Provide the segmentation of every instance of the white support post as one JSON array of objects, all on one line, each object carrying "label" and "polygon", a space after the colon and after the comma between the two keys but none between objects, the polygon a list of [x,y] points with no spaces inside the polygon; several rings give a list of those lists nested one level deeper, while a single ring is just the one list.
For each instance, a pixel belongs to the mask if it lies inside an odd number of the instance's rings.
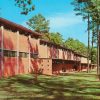
[{"label": "white support post", "polygon": [[45,45],[47,49],[47,50],[46,54],[47,52],[46,57],[49,58],[48,51],[48,47],[49,46]]},{"label": "white support post", "polygon": [[17,65],[16,70],[16,74],[18,74],[19,64],[19,31],[17,31]]},{"label": "white support post", "polygon": [[[30,44],[28,44],[29,46],[29,73],[30,71],[31,66],[30,63],[30,59],[31,61],[30,54]],[[28,38],[29,38],[28,41],[29,39],[28,43],[30,43],[30,34]]]},{"label": "white support post", "polygon": [[1,26],[1,32],[2,36],[1,39],[2,37],[1,42],[1,65],[2,77],[4,73],[4,64],[3,66],[4,60],[3,62],[4,58],[4,54],[3,56],[4,52],[4,36],[3,32],[4,28],[5,27]]},{"label": "white support post", "polygon": [[[38,58],[42,57],[40,55],[40,50],[39,52],[40,46],[40,39],[38,39],[38,45],[37,43],[38,47]],[[48,51],[48,49],[46,50]],[[47,53],[48,53],[49,52],[47,52]],[[48,58],[48,57],[47,56],[47,58]]]}]

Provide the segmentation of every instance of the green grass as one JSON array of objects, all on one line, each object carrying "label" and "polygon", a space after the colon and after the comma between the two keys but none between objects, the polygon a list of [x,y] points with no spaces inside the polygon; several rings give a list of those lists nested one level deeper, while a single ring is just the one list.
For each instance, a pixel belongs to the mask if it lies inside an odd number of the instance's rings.
[{"label": "green grass", "polygon": [[38,80],[36,83],[34,80],[34,76],[32,75],[19,75],[14,77],[4,78],[0,79],[0,100],[100,100],[100,82],[97,77],[96,74],[96,72],[92,72],[88,74],[89,73],[83,72],[79,72],[81,73],[72,73],[64,75],[54,76],[50,76],[40,75],[38,76]]}]

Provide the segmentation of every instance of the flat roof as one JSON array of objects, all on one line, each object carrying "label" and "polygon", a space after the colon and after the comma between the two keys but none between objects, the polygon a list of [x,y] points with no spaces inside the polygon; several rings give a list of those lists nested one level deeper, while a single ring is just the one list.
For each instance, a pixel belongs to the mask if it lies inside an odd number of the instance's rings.
[{"label": "flat roof", "polygon": [[13,31],[18,31],[23,34],[26,35],[31,35],[33,37],[37,37],[37,38],[41,36],[41,34],[37,32],[35,32],[21,25],[15,23],[7,20],[3,18],[0,17],[0,26],[4,26],[5,28],[10,29]]}]

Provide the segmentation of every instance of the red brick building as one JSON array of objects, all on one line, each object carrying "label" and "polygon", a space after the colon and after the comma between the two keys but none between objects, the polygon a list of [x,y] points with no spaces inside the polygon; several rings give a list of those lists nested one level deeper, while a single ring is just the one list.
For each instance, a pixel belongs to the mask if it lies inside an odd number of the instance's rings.
[{"label": "red brick building", "polygon": [[[2,18],[0,18],[0,77],[4,76],[5,77],[20,74],[24,74],[29,73],[33,70],[40,73],[49,75],[62,73],[63,72],[67,72],[75,70],[80,70],[83,68],[81,67],[83,64],[86,69],[87,65],[87,58],[83,56],[76,53],[69,49],[53,43],[48,41],[42,40],[40,39],[41,35],[41,34],[32,31],[22,26],[9,21]],[[78,67],[75,67],[76,66]]]}]

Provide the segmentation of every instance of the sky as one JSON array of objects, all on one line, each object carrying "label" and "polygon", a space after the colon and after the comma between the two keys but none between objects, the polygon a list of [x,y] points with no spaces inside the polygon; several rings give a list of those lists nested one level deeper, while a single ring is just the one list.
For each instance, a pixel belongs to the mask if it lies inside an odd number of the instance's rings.
[{"label": "sky", "polygon": [[15,6],[15,4],[14,0],[0,0],[0,17],[4,18],[11,21],[24,26],[27,27],[26,23],[28,20],[29,19],[33,16],[40,13],[41,14],[48,20],[50,21],[50,32],[60,32],[62,35],[64,39],[65,40],[69,38],[70,37],[76,39],[77,39],[82,42],[86,44],[87,46],[87,30],[86,32],[87,27],[87,23],[83,21],[81,16],[77,16],[75,15],[75,11],[73,11],[74,7],[71,4],[71,2],[74,0],[33,0],[33,4],[35,5],[35,10],[27,15],[28,16],[22,15],[20,14],[20,10],[19,8]]}]

